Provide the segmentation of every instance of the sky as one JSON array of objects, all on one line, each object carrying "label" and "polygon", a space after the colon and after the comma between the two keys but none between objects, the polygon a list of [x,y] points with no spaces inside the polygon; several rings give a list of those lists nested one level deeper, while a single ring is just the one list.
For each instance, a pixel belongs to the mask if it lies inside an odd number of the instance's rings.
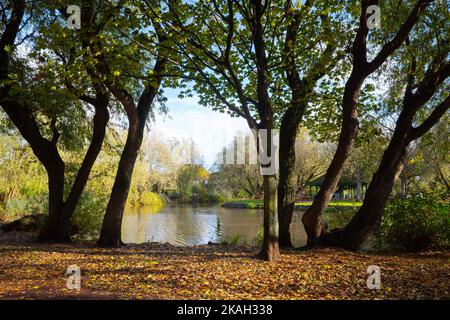
[{"label": "sky", "polygon": [[242,118],[233,118],[226,114],[211,110],[198,104],[198,98],[194,97],[182,99],[178,99],[176,91],[170,90],[165,90],[165,95],[168,99],[166,105],[169,110],[166,115],[156,114],[155,121],[151,126],[151,130],[162,134],[169,139],[171,137],[179,139],[192,139],[199,147],[199,151],[203,156],[204,166],[208,168],[213,164],[218,153],[227,145],[232,141],[235,134],[240,131],[246,133],[249,131],[247,122]]}]

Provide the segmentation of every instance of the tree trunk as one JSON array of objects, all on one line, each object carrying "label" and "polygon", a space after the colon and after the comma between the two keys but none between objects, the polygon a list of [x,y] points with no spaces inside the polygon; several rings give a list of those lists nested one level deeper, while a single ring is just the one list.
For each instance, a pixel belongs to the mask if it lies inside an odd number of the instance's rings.
[{"label": "tree trunk", "polygon": [[361,175],[359,174],[357,174],[356,177],[356,185],[355,194],[355,198],[357,202],[361,202],[363,198]]},{"label": "tree trunk", "polygon": [[405,199],[407,198],[407,183],[406,172],[404,172],[405,168],[404,166],[402,174],[401,172],[400,174],[400,178],[401,190],[401,197]]},{"label": "tree trunk", "polygon": [[367,60],[367,37],[368,33],[367,22],[367,6],[373,4],[377,4],[377,1],[363,1],[361,7],[360,23],[352,47],[352,72],[345,86],[342,107],[343,113],[341,129],[337,150],[329,167],[326,173],[324,182],[318,194],[310,207],[304,215],[303,220],[306,232],[308,236],[308,246],[313,246],[317,241],[321,235],[324,229],[321,220],[321,216],[325,211],[337,185],[342,175],[343,167],[349,155],[358,132],[358,128],[357,107],[360,89],[364,81],[369,75],[374,73],[402,44],[405,40],[430,1],[418,1],[409,15],[398,31],[395,37],[383,46],[370,63]]},{"label": "tree trunk", "polygon": [[91,142],[83,160],[62,211],[62,215],[63,219],[70,221],[73,214],[88,180],[93,166],[101,150],[106,133],[106,128],[109,121],[109,115],[108,106],[109,100],[107,95],[98,96],[97,102],[95,105],[95,109],[93,133]]},{"label": "tree trunk", "polygon": [[405,138],[399,137],[391,141],[382,158],[382,160],[367,189],[363,204],[356,214],[345,228],[332,231],[330,234],[324,234],[320,240],[320,245],[331,246],[336,246],[352,250],[359,250],[364,243],[373,232],[378,229],[381,222],[382,215],[392,189],[397,174],[402,167],[402,162],[405,158],[407,143]]},{"label": "tree trunk", "polygon": [[100,237],[98,241],[99,245],[107,247],[115,247],[123,245],[121,238],[121,230],[123,213],[129,193],[133,171],[141,145],[143,136],[143,132],[145,128],[145,121],[138,124],[130,124],[127,140],[120,159],[114,183],[103,221]]},{"label": "tree trunk", "polygon": [[54,241],[65,242],[70,241],[71,229],[71,225],[70,220],[85,186],[94,163],[101,149],[106,130],[106,126],[109,118],[107,107],[108,102],[104,101],[103,105],[97,110],[94,119],[94,129],[92,141],[77,175],[66,203],[64,201],[64,192],[65,166],[56,146],[57,140],[53,141],[49,141],[42,136],[29,108],[12,100],[2,103],[3,108],[26,141],[29,143],[35,155],[43,165],[48,175],[49,197],[48,217],[38,237],[38,241]]},{"label": "tree trunk", "polygon": [[283,117],[280,128],[279,155],[279,170],[278,193],[278,208],[279,230],[279,247],[292,247],[292,244],[290,230],[295,204],[296,193],[296,187],[294,181],[294,171],[296,158],[295,149],[296,136],[303,113],[301,108],[290,107]]},{"label": "tree trunk", "polygon": [[314,246],[317,242],[320,236],[325,229],[321,220],[321,216],[325,211],[329,202],[332,198],[338,183],[342,175],[344,166],[348,158],[358,132],[357,106],[359,93],[364,77],[353,72],[346,85],[343,98],[343,115],[341,131],[338,144],[337,149],[330,165],[327,171],[322,185],[312,204],[305,213],[302,219],[308,239],[307,246]]},{"label": "tree trunk", "polygon": [[43,137],[32,115],[30,108],[26,105],[20,103],[14,99],[7,96],[3,98],[1,105],[22,136],[29,144],[34,154],[43,165],[47,173],[49,190],[48,197],[48,216],[44,225],[38,237],[38,241],[58,241],[65,242],[70,241],[70,222],[61,218],[61,211],[64,205],[64,184],[65,172],[64,163],[60,156],[56,145],[57,139],[50,141]]},{"label": "tree trunk", "polygon": [[276,176],[271,176],[265,175],[264,178],[264,233],[263,246],[259,256],[266,261],[273,261],[279,258],[278,231],[279,232],[278,224],[277,207],[277,185]]},{"label": "tree trunk", "polygon": [[56,146],[53,147],[54,155],[52,158],[51,153],[47,154],[50,158],[43,161],[40,159],[43,163],[48,175],[48,186],[49,190],[48,197],[48,215],[44,224],[38,236],[38,241],[47,242],[47,241],[66,242],[70,242],[71,231],[70,222],[70,218],[63,218],[61,214],[64,204],[63,198],[64,196],[64,181],[65,177],[64,170],[64,163],[57,152]]}]

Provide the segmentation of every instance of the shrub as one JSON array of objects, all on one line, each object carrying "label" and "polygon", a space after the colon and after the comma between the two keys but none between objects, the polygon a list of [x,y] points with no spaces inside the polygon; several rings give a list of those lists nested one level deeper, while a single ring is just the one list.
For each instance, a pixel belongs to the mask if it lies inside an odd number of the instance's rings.
[{"label": "shrub", "polygon": [[210,198],[208,190],[206,187],[200,185],[200,186],[197,187],[196,194],[198,202],[203,203],[208,203],[210,200]]},{"label": "shrub", "polygon": [[209,196],[209,201],[213,203],[221,203],[225,202],[226,198],[222,195],[220,194],[214,194]]},{"label": "shrub", "polygon": [[260,225],[258,229],[258,231],[254,241],[255,245],[259,247],[262,246],[263,242],[264,234],[264,229],[263,225]]},{"label": "shrub", "polygon": [[76,238],[81,239],[93,239],[97,237],[99,233],[102,223],[104,214],[109,197],[102,194],[97,194],[90,191],[85,191],[82,195],[72,218],[72,223],[79,227],[79,232],[76,236]]},{"label": "shrub", "polygon": [[341,228],[345,227],[357,211],[359,209],[355,207],[341,207],[337,206],[335,207],[328,207],[324,214],[323,219],[324,223],[326,224],[329,231],[337,228]]},{"label": "shrub", "polygon": [[228,236],[222,239],[221,242],[222,244],[233,245],[237,245],[241,242],[242,236],[241,234],[235,234]]},{"label": "shrub", "polygon": [[164,204],[164,200],[159,194],[152,192],[146,191],[142,193],[140,199],[137,191],[131,190],[130,193],[128,203],[133,206],[149,206],[162,207]]},{"label": "shrub", "polygon": [[448,248],[450,243],[450,204],[448,199],[448,195],[428,194],[419,194],[406,199],[395,198],[390,201],[385,210],[380,227],[374,237],[373,246],[379,249],[384,249],[414,251],[420,251],[432,249]]},{"label": "shrub", "polygon": [[27,197],[23,196],[13,199],[7,200],[4,202],[0,202],[0,221],[5,222],[10,222],[21,218],[28,215],[45,215],[47,212],[48,196],[44,193],[38,193]]},{"label": "shrub", "polygon": [[141,197],[140,204],[142,206],[153,206],[160,207],[164,205],[164,200],[161,196],[156,193],[152,192],[144,192]]}]

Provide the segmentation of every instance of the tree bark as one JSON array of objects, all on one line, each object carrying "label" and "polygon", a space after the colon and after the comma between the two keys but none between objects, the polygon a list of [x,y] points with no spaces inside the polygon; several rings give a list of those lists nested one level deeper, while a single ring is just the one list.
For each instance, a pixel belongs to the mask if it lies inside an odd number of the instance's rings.
[{"label": "tree bark", "polygon": [[296,158],[295,151],[295,144],[298,128],[302,118],[303,113],[301,108],[294,108],[292,107],[287,110],[282,119],[280,128],[279,155],[279,170],[278,193],[278,207],[279,229],[279,247],[292,247],[292,244],[290,230],[295,204],[296,192],[296,186],[294,180],[294,171]]},{"label": "tree bark", "polygon": [[[261,121],[259,129],[267,129],[267,139],[265,145],[261,151],[271,158],[270,166],[275,166],[276,153],[273,142],[273,133],[274,123],[272,103],[270,98],[269,91],[268,63],[267,61],[264,34],[263,17],[266,7],[261,0],[250,0],[253,11],[250,20],[251,27],[253,28],[253,42],[255,50],[257,70],[258,68],[257,77],[256,91],[258,99],[257,109]],[[264,234],[262,250],[259,255],[266,261],[275,261],[279,256],[278,233],[278,216],[277,193],[277,180],[275,175],[264,175]],[[248,121],[251,127],[251,121]]]},{"label": "tree bark", "polygon": [[[110,247],[115,247],[123,245],[121,238],[121,230],[123,214],[129,192],[133,171],[142,142],[147,120],[151,109],[152,104],[158,92],[162,79],[162,74],[166,66],[167,60],[160,52],[157,59],[154,69],[155,80],[157,85],[147,87],[144,89],[136,106],[131,95],[125,90],[112,83],[106,83],[109,89],[123,105],[125,109],[129,123],[127,140],[122,153],[113,187],[103,221],[100,237],[97,243],[101,246]],[[104,65],[100,65],[100,70],[108,73],[109,67],[103,61]],[[160,40],[164,41],[165,37],[160,35]]]},{"label": "tree bark", "polygon": [[270,176],[266,175],[264,178],[264,236],[262,249],[260,253],[261,258],[267,261],[273,261],[279,258],[278,231],[277,198],[277,185],[276,176]]},{"label": "tree bark", "polygon": [[144,129],[145,129],[145,121],[136,125],[130,125],[128,132],[127,140],[121,156],[109,202],[106,210],[102,226],[100,237],[98,241],[98,245],[109,247],[115,247],[123,245],[121,238],[121,230],[123,213],[128,196],[133,172],[135,164],[142,141]]},{"label": "tree bark", "polygon": [[359,250],[368,238],[380,225],[382,215],[393,186],[395,179],[402,167],[402,162],[404,160],[408,143],[404,134],[397,134],[391,141],[383,156],[382,160],[367,189],[365,198],[363,204],[356,214],[345,228],[332,231],[330,234],[324,234],[320,240],[320,245],[331,246],[336,246],[352,250]]},{"label": "tree bark", "polygon": [[308,239],[307,246],[314,246],[317,242],[321,234],[325,229],[320,217],[326,209],[329,202],[332,198],[338,183],[342,175],[344,166],[347,160],[358,132],[359,124],[357,116],[357,107],[359,92],[364,80],[363,74],[353,71],[345,87],[343,102],[343,115],[341,132],[336,152],[328,169],[325,175],[324,181],[312,204],[305,213],[302,219]]},{"label": "tree bark", "polygon": [[[391,192],[395,180],[403,166],[406,155],[406,149],[409,143],[422,136],[435,125],[450,107],[450,96],[440,103],[419,126],[414,128],[412,124],[418,110],[424,106],[434,94],[441,83],[450,76],[450,63],[445,63],[435,71],[430,67],[427,71],[426,80],[417,87],[417,91],[413,94],[414,80],[414,73],[410,74],[404,96],[402,110],[397,121],[393,136],[387,148],[384,153],[379,166],[370,183],[362,206],[345,228],[334,230],[328,234],[322,234],[319,240],[320,245],[331,246],[336,246],[352,250],[359,250],[368,238],[380,225],[383,212]],[[415,60],[412,65],[412,71],[415,71]]]},{"label": "tree bark", "polygon": [[64,220],[70,221],[89,178],[93,166],[101,150],[106,133],[107,125],[110,117],[108,109],[109,100],[108,93],[97,91],[97,96],[96,100],[93,104],[95,108],[94,122],[92,139],[78,172],[69,194],[65,202],[61,215]]},{"label": "tree bark", "polygon": [[63,217],[61,213],[64,206],[64,186],[65,172],[64,163],[59,155],[56,146],[49,146],[48,159],[43,160],[42,157],[37,156],[43,164],[46,170],[48,178],[48,186],[49,190],[48,199],[48,215],[44,224],[38,236],[38,241],[47,242],[47,241],[64,242],[70,242],[71,230],[70,217]]}]

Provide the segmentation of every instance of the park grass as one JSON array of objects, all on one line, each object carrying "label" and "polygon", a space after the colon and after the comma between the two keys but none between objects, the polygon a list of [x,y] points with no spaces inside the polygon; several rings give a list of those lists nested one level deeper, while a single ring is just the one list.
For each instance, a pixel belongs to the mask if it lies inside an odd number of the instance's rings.
[{"label": "park grass", "polygon": [[[325,248],[303,251],[285,250],[278,261],[270,263],[255,258],[259,248],[224,245],[207,245],[192,247],[180,247],[151,243],[111,249],[97,247],[92,243],[54,244],[39,244],[26,239],[17,241],[0,235],[0,299],[332,299],[449,299],[450,252],[434,252],[409,254],[401,253],[356,253],[338,249]],[[81,270],[81,290],[70,290],[66,288],[67,279],[65,273],[68,265],[78,265]],[[372,265],[380,266],[382,286],[378,291],[366,288],[367,268]]]},{"label": "park grass", "polygon": [[[229,207],[238,206],[242,206],[243,208],[252,209],[263,208],[263,199],[237,199],[235,200],[231,200],[224,203],[224,207],[231,206]],[[334,200],[329,203],[329,207],[360,207],[363,203],[349,200]],[[300,207],[307,207],[311,205],[313,201],[299,201],[294,204]]]}]

